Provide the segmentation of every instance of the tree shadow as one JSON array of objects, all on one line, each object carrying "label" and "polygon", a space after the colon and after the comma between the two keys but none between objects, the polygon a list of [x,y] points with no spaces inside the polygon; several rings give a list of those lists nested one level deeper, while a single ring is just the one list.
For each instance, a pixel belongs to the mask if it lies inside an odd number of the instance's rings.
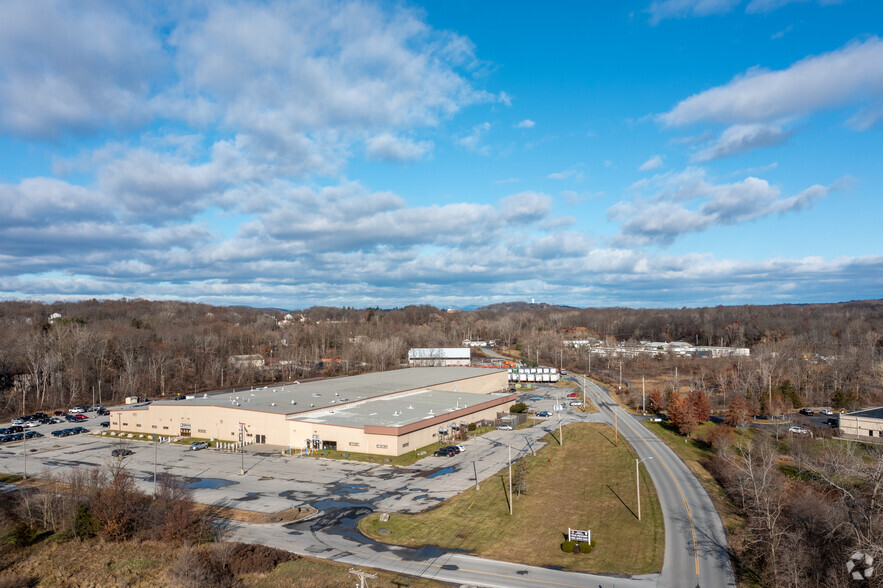
[{"label": "tree shadow", "polygon": [[510,510],[512,509],[512,505],[510,504],[508,490],[505,476],[500,476],[501,484],[503,488],[504,494],[505,499],[507,504],[507,508]]},{"label": "tree shadow", "polygon": [[623,500],[608,483],[606,486],[629,512],[637,519],[637,515]]}]

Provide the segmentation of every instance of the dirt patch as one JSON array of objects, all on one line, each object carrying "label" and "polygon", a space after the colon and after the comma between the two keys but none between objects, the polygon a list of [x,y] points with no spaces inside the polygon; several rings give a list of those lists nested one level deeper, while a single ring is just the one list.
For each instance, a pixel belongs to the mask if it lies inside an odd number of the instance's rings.
[{"label": "dirt patch", "polygon": [[235,545],[230,556],[229,565],[232,572],[237,575],[259,573],[269,573],[279,564],[298,559],[298,556],[286,551],[265,546],[239,543]]},{"label": "dirt patch", "polygon": [[197,511],[209,511],[209,514],[214,517],[242,522],[260,524],[287,523],[297,521],[317,513],[317,509],[310,507],[296,507],[273,513],[265,513],[228,507],[209,505],[195,504]]}]

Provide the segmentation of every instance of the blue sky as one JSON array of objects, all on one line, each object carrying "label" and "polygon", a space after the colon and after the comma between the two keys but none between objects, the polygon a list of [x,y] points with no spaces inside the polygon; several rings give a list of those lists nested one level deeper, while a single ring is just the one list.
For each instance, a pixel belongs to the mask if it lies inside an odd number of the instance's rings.
[{"label": "blue sky", "polygon": [[1,2],[0,44],[0,299],[66,300],[133,297],[299,308],[310,306],[467,306],[528,299],[566,305],[651,307],[823,302],[881,297],[883,290],[881,130],[883,118],[883,8],[876,0],[646,0],[631,2],[447,2]]}]

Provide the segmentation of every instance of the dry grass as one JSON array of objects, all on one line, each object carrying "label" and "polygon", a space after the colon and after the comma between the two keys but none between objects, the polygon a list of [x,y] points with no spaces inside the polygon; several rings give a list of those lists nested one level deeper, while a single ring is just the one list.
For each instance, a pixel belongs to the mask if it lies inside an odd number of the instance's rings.
[{"label": "dry grass", "polygon": [[[664,532],[661,511],[651,479],[644,469],[641,473],[642,521],[637,521],[634,470],[634,450],[621,439],[616,448],[612,427],[596,423],[577,423],[565,427],[563,448],[554,438],[546,437],[548,445],[532,456],[526,457],[528,492],[514,501],[514,515],[510,517],[506,490],[507,470],[483,482],[478,492],[473,488],[447,501],[437,508],[415,515],[392,514],[388,522],[379,522],[379,514],[369,515],[360,522],[360,530],[377,540],[410,546],[435,545],[450,549],[463,549],[482,556],[538,566],[558,566],[570,570],[635,574],[661,570],[664,548]],[[590,554],[566,554],[559,548],[569,527],[591,530],[598,547]],[[388,535],[378,533],[381,528],[388,530]]]},{"label": "dry grass", "polygon": [[267,513],[220,506],[207,505],[199,503],[193,503],[197,512],[208,511],[215,517],[242,522],[260,524],[283,523],[291,522],[302,519],[319,511],[312,507],[296,507],[273,513]]},{"label": "dry grass", "polygon": [[[282,564],[269,574],[243,577],[243,584],[248,587],[261,588],[288,588],[294,586],[301,588],[321,588],[333,586],[351,587],[358,586],[358,577],[348,572],[353,566],[329,563],[325,561],[308,558],[301,558],[297,560]],[[446,585],[432,580],[408,577],[404,578],[393,572],[363,568],[356,568],[378,576],[368,580],[368,585],[374,588],[390,588],[404,584],[413,588],[429,588],[440,587]],[[396,584],[395,580],[404,580]]]}]

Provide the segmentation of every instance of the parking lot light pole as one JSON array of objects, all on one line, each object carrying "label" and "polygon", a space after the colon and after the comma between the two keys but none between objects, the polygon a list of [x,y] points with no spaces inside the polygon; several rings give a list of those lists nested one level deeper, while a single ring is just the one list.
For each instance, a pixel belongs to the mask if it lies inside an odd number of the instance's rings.
[{"label": "parking lot light pole", "polygon": [[636,457],[636,481],[637,495],[638,517],[639,521],[641,521],[641,506],[640,499],[639,476],[639,465],[644,461],[649,459],[653,460],[652,456],[639,460]]},{"label": "parking lot light pole", "polygon": [[158,441],[158,437],[156,433],[154,433],[154,445],[155,449],[154,462],[154,470],[153,474],[154,481],[153,479],[154,485],[153,492],[155,498],[157,495],[157,463]]}]

